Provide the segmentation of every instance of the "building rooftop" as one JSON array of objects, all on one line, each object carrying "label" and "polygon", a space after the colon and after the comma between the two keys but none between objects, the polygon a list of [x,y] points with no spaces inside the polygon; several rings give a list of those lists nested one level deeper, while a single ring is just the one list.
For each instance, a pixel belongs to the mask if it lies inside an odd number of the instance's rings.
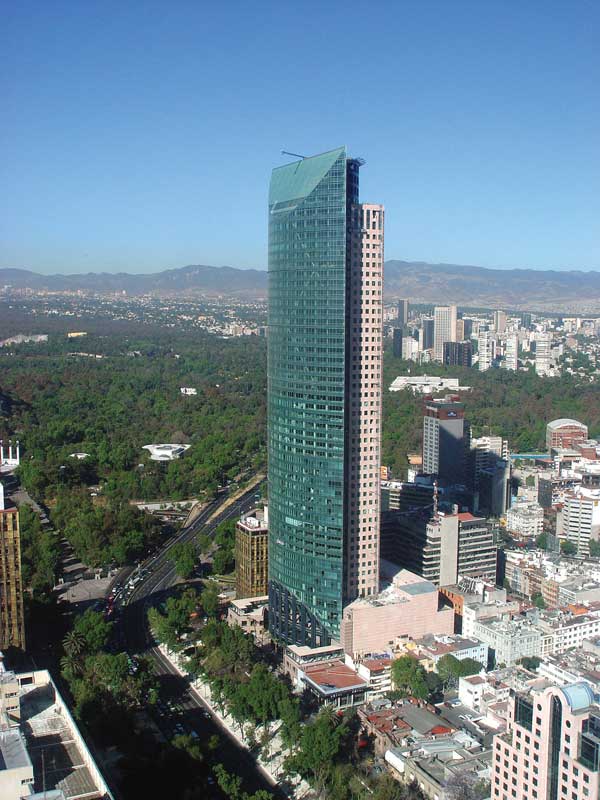
[{"label": "building rooftop", "polygon": [[0,771],[7,770],[16,769],[29,766],[31,763],[24,740],[19,731],[15,729],[10,730],[0,731]]},{"label": "building rooftop", "polygon": [[319,664],[308,666],[304,669],[305,678],[323,693],[329,693],[340,690],[355,688],[367,688],[367,682],[358,676],[356,672],[346,665],[341,661],[335,661],[327,664]]},{"label": "building rooftop", "polygon": [[555,430],[565,426],[570,426],[574,425],[583,428],[588,428],[585,424],[573,419],[567,418],[562,418],[551,421],[547,424],[547,428],[550,428],[551,430]]}]

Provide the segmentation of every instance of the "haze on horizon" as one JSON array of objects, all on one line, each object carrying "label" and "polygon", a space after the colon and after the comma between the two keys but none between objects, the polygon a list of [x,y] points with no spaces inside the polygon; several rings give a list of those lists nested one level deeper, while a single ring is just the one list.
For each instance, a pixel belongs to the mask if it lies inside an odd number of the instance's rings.
[{"label": "haze on horizon", "polygon": [[598,100],[600,5],[532,2],[518,5],[470,1],[381,3],[370,13],[354,2],[289,6],[267,2],[250,6],[237,1],[214,8],[198,3],[107,2],[100,5],[24,0],[5,9],[0,39],[5,62],[0,79],[3,107],[0,219],[0,265],[46,273],[115,272],[147,273],[194,264],[266,268],[266,201],[270,169],[285,162],[281,149],[310,155],[343,144],[367,161],[361,175],[362,199],[378,198],[386,205],[386,258],[510,268],[600,269],[600,108]]}]

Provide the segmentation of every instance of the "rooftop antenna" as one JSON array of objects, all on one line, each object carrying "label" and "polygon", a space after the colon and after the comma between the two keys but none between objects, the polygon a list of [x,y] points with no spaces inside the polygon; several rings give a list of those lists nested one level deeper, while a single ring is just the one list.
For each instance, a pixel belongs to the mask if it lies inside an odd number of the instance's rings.
[{"label": "rooftop antenna", "polygon": [[288,151],[282,150],[281,153],[283,155],[287,155],[293,157],[298,158],[303,160],[307,158],[306,156],[294,153]]},{"label": "rooftop antenna", "polygon": [[438,519],[438,483],[436,479],[433,484],[433,515],[434,519]]}]

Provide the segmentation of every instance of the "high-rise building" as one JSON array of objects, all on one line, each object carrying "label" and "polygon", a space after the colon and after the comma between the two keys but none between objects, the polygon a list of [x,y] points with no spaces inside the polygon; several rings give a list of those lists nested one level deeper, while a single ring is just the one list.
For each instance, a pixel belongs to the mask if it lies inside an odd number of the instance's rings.
[{"label": "high-rise building", "polygon": [[269,198],[268,452],[269,464],[269,626],[274,635],[289,643],[318,646],[339,635],[343,606],[358,597],[375,595],[379,588],[379,489],[382,353],[382,303],[384,211],[381,205],[359,203],[359,159],[348,158],[344,147],[273,169]]},{"label": "high-rise building", "polygon": [[382,549],[382,556],[404,568],[416,573],[438,586],[456,584],[459,578],[476,578],[495,583],[497,566],[497,551],[492,530],[485,519],[468,513],[445,514],[440,512],[432,514],[424,509],[413,513],[388,512],[386,516],[386,533]]},{"label": "high-rise building", "polygon": [[551,351],[552,335],[548,333],[541,333],[536,335],[535,366],[536,374],[540,376],[545,376],[549,375],[551,366]]},{"label": "high-rise building", "polygon": [[402,349],[404,332],[402,328],[393,328],[393,353],[394,357],[399,358],[403,357]]},{"label": "high-rise building", "polygon": [[559,539],[568,541],[576,547],[578,556],[586,557],[589,555],[589,545],[591,540],[599,541],[600,535],[600,489],[588,489],[580,486],[563,494],[557,516],[556,532]]},{"label": "high-rise building", "polygon": [[400,299],[398,302],[398,323],[401,328],[407,325],[409,317],[409,299]]},{"label": "high-rise building", "polygon": [[478,366],[480,371],[486,371],[492,367],[496,352],[496,341],[491,331],[481,331],[478,337]]},{"label": "high-rise building", "polygon": [[464,414],[464,404],[460,402],[453,396],[448,396],[443,399],[434,399],[425,401],[423,423],[423,473],[430,475],[435,475],[451,483],[462,483],[464,476],[465,459]]},{"label": "high-rise building", "polygon": [[525,312],[521,314],[521,323],[522,327],[527,329],[531,328],[532,322],[532,317],[531,313],[527,313]]},{"label": "high-rise building", "polygon": [[471,367],[472,363],[473,347],[471,341],[459,341],[455,342],[444,342],[444,353],[443,364],[450,366],[456,366]]},{"label": "high-rise building", "polygon": [[503,311],[498,310],[493,312],[493,328],[496,333],[504,333],[506,329],[507,321],[507,314]]},{"label": "high-rise building", "polygon": [[518,368],[518,363],[519,341],[518,336],[516,334],[507,336],[505,346],[505,356],[503,365],[505,369],[516,371]]},{"label": "high-rise building", "polygon": [[258,509],[242,517],[236,524],[235,549],[236,579],[236,598],[262,597],[268,593],[268,509],[266,505],[263,510]]},{"label": "high-rise building", "polygon": [[456,332],[457,308],[454,304],[449,306],[436,306],[434,310],[434,359],[438,361],[443,361],[443,348],[444,342],[451,341],[456,341]]},{"label": "high-rise building", "polygon": [[468,340],[472,337],[473,329],[473,319],[462,317],[463,327],[463,339]]},{"label": "high-rise building", "polygon": [[422,350],[431,350],[434,346],[434,318],[427,317],[422,319],[422,331],[423,335],[422,340]]},{"label": "high-rise building", "polygon": [[0,651],[12,646],[25,649],[25,633],[23,603],[23,597],[19,519],[18,509],[4,497],[4,486],[0,483]]},{"label": "high-rise building", "polygon": [[508,725],[506,731],[495,736],[491,778],[491,800],[547,800],[598,800],[600,789],[600,711],[593,690],[587,682],[556,686],[548,685],[548,681],[530,681],[530,688],[523,692],[512,692],[508,702]]},{"label": "high-rise building", "polygon": [[461,342],[465,339],[464,328],[464,321],[462,318],[458,318],[456,322],[456,341]]}]

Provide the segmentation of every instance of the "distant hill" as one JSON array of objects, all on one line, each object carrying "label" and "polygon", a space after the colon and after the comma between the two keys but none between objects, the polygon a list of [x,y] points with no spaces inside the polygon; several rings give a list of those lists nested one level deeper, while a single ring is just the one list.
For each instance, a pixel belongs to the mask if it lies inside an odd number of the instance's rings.
[{"label": "distant hill", "polygon": [[[415,303],[436,303],[453,302],[462,306],[504,307],[513,309],[526,308],[537,310],[600,312],[600,272],[536,270],[528,269],[490,269],[474,266],[391,260],[385,263],[385,291],[387,300],[405,296]],[[101,293],[123,292],[129,295],[184,296],[216,296],[262,298],[267,294],[267,272],[254,269],[242,270],[227,266],[191,265],[151,274],[97,273],[46,276],[22,269],[0,269],[0,286],[9,285],[15,288],[56,291],[79,291]]]}]

